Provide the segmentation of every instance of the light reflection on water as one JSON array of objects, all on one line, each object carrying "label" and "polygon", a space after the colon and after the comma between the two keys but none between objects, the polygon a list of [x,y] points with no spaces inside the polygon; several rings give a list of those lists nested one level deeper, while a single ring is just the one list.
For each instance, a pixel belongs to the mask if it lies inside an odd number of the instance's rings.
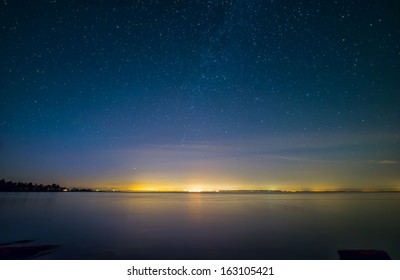
[{"label": "light reflection on water", "polygon": [[62,246],[56,252],[42,257],[48,259],[338,259],[337,249],[374,249],[385,250],[395,259],[400,259],[400,194],[259,194],[211,194],[199,193],[181,194],[85,193],[0,193],[0,243],[28,239],[33,239],[42,244],[58,244]]}]

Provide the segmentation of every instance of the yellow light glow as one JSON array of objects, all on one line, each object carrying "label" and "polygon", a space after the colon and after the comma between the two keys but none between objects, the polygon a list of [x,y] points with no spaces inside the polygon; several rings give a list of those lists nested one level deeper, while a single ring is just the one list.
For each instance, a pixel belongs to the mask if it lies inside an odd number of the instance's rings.
[{"label": "yellow light glow", "polygon": [[[347,191],[379,191],[383,189],[368,187],[356,187],[351,189],[346,186],[341,186],[335,183],[329,182],[324,183],[321,181],[309,184],[301,181],[293,182],[289,180],[280,182],[278,181],[253,182],[253,183],[228,178],[228,179],[209,178],[206,176],[193,176],[193,178],[182,178],[178,179],[172,178],[167,178],[163,176],[147,176],[133,182],[129,183],[129,177],[120,182],[99,182],[93,183],[94,187],[103,186],[100,190],[115,190],[139,192],[189,192],[194,193],[234,191],[271,191],[294,192],[324,192]],[[399,191],[398,182],[395,182],[394,186],[389,190],[394,190]]]}]

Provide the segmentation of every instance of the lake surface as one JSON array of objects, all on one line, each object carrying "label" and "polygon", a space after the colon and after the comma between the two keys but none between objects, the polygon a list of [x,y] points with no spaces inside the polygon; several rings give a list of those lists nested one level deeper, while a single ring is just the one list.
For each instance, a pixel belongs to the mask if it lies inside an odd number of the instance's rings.
[{"label": "lake surface", "polygon": [[217,194],[195,193],[185,194],[89,193],[0,193],[0,243],[30,239],[35,240],[34,244],[55,244],[60,246],[57,250],[39,258],[46,259],[338,259],[337,249],[370,249],[385,250],[394,259],[400,259],[400,194],[394,193],[286,194]]}]

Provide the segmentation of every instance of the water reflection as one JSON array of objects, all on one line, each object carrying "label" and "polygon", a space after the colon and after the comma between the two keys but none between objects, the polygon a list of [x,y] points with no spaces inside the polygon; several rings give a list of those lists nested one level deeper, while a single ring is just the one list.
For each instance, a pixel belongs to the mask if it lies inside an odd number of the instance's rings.
[{"label": "water reflection", "polygon": [[400,259],[400,244],[397,239],[400,234],[399,214],[400,206],[400,194],[207,194],[203,193],[175,194],[78,193],[5,193],[0,195],[0,222],[1,226],[0,243],[18,240],[33,239],[44,244],[56,244],[61,245],[57,251],[41,258],[68,259],[338,259],[337,249],[378,249],[385,250],[395,259]]}]

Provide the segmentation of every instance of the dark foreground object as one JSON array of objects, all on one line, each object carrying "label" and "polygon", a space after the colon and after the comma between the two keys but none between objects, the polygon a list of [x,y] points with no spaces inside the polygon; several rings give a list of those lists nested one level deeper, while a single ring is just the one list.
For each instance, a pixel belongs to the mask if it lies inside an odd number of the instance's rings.
[{"label": "dark foreground object", "polygon": [[341,260],[389,260],[391,259],[389,255],[384,251],[380,250],[339,250],[338,253]]},{"label": "dark foreground object", "polygon": [[31,259],[36,258],[40,256],[48,254],[54,251],[58,246],[54,245],[41,245],[19,246],[13,246],[15,245],[25,243],[29,243],[33,240],[23,240],[21,241],[17,241],[9,243],[0,244],[0,260],[6,260],[27,259]]}]

